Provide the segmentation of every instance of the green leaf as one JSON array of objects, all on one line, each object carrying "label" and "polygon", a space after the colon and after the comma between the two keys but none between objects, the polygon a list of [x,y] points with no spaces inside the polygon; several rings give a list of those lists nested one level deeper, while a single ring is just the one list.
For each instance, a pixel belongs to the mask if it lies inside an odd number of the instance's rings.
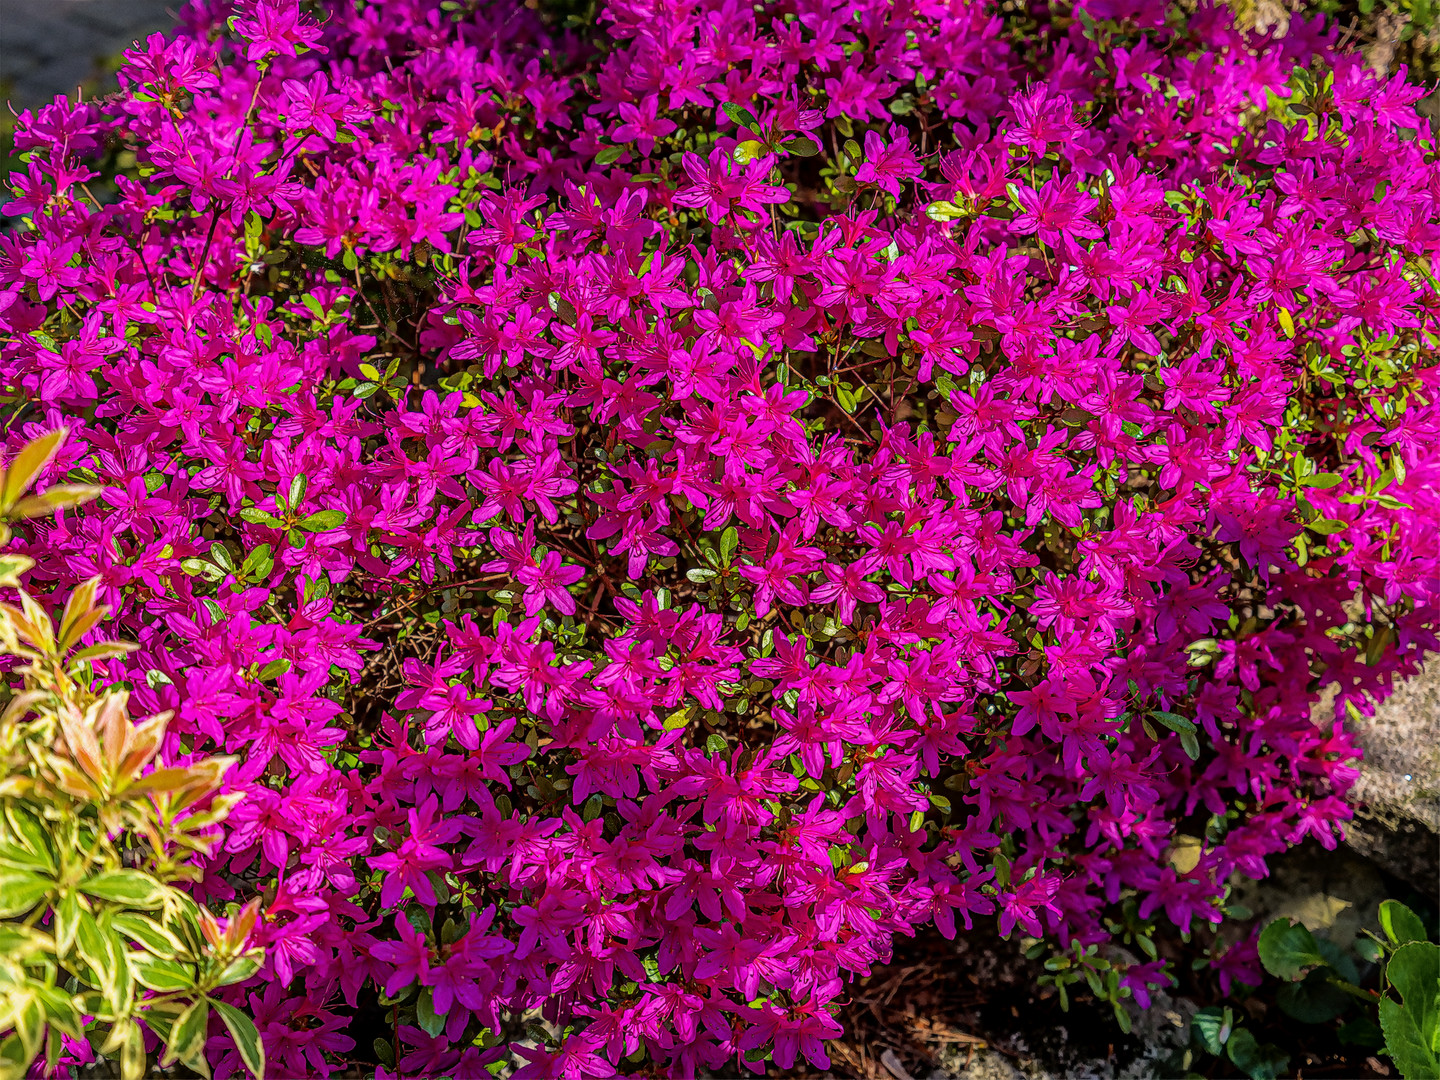
[{"label": "green leaf", "polygon": [[308,532],[321,532],[336,528],[345,522],[347,516],[345,510],[331,509],[313,513],[297,523],[297,527]]},{"label": "green leaf", "polygon": [[0,871],[0,918],[12,918],[28,913],[54,885],[53,881],[34,874],[16,870]]},{"label": "green leaf", "polygon": [[422,1029],[433,1038],[438,1037],[445,1029],[445,1014],[436,1015],[433,1006],[433,991],[427,987],[421,993],[416,1004],[416,1015],[417,1021]]},{"label": "green leaf", "polygon": [[1277,977],[1289,980],[1297,979],[1305,969],[1324,965],[1325,961],[1310,931],[1301,924],[1293,922],[1288,918],[1280,918],[1271,922],[1260,935],[1258,943],[1259,956],[1265,969]]},{"label": "green leaf", "polygon": [[807,137],[798,136],[779,143],[780,147],[790,153],[802,157],[811,157],[817,155],[820,151],[820,146]]},{"label": "green leaf", "polygon": [[133,908],[149,909],[159,907],[167,897],[167,890],[160,882],[138,870],[122,869],[97,876],[81,883],[80,889],[88,895],[101,899],[124,904]]},{"label": "green leaf", "polygon": [[1288,1064],[1289,1056],[1278,1047],[1271,1044],[1259,1044],[1249,1029],[1241,1028],[1232,1033],[1226,1045],[1227,1053],[1231,1061],[1253,1080],[1278,1080]]},{"label": "green leaf", "polygon": [[222,1002],[212,1000],[211,1004],[220,1015],[238,1050],[245,1065],[257,1080],[263,1080],[265,1069],[265,1057],[263,1044],[253,1021],[236,1007]]},{"label": "green leaf", "polygon": [[719,547],[722,563],[728,567],[738,549],[739,541],[738,530],[733,525],[725,529],[721,534]]},{"label": "green leaf", "polygon": [[63,893],[54,910],[52,930],[56,944],[56,956],[62,959],[68,955],[75,943],[81,910],[78,895],[73,890]]},{"label": "green leaf", "polygon": [[173,680],[165,673],[157,669],[148,669],[145,674],[145,680],[147,685],[152,689],[157,689],[161,686],[166,685],[173,685]]},{"label": "green leaf", "polygon": [[212,545],[209,553],[211,561],[217,566],[228,572],[233,572],[235,567],[228,548],[222,543],[217,542]]},{"label": "green leaf", "polygon": [[0,868],[24,871],[54,872],[47,859],[36,853],[14,844],[0,843]]},{"label": "green leaf", "polygon": [[130,964],[137,980],[148,989],[163,993],[191,990],[196,984],[196,974],[193,967],[172,959],[153,956],[147,953],[133,952],[129,956]]},{"label": "green leaf", "polygon": [[720,106],[726,116],[736,123],[758,133],[760,129],[759,120],[746,107],[727,101]]},{"label": "green leaf", "polygon": [[111,919],[114,929],[150,953],[171,960],[186,950],[179,938],[149,917],[133,912],[118,912]]},{"label": "green leaf", "polygon": [[21,844],[38,858],[42,867],[53,873],[57,868],[54,846],[47,829],[33,813],[19,806],[12,805],[5,810],[5,819]]},{"label": "green leaf", "polygon": [[248,553],[240,568],[240,577],[262,579],[268,576],[274,564],[271,545],[263,544]]},{"label": "green leaf", "polygon": [[1403,945],[1393,953],[1386,969],[1386,980],[1402,1000],[1398,1003],[1390,997],[1382,998],[1379,1007],[1380,1024],[1384,1035],[1387,1055],[1391,1057],[1405,1080],[1429,1080],[1440,1075],[1440,1010],[1440,946],[1427,942],[1412,942]]},{"label": "green leaf", "polygon": [[1339,474],[1331,473],[1318,473],[1300,479],[1299,484],[1302,486],[1323,489],[1328,489],[1339,485],[1343,479]]},{"label": "green leaf", "polygon": [[28,1051],[22,1043],[18,1034],[11,1034],[0,1041],[0,1070],[7,1075],[20,1077],[27,1075],[28,1067],[37,1053]]},{"label": "green leaf", "polygon": [[1339,1017],[1349,1006],[1352,999],[1323,972],[1315,971],[1299,982],[1287,983],[1280,987],[1276,995],[1276,1002],[1287,1015],[1304,1023],[1317,1024],[1326,1023]]},{"label": "green leaf", "polygon": [[243,520],[251,523],[260,524],[274,528],[281,527],[282,523],[279,519],[258,507],[244,507],[239,512],[239,517]]},{"label": "green leaf", "polygon": [[65,439],[68,430],[60,428],[31,440],[18,452],[5,471],[3,483],[0,487],[0,508],[6,511],[13,506],[30,486],[35,478],[54,456]]},{"label": "green leaf", "polygon": [[291,661],[287,658],[280,658],[269,662],[261,668],[257,675],[257,681],[264,683],[286,673],[291,669]]},{"label": "green leaf", "polygon": [[77,943],[80,955],[93,972],[93,986],[100,991],[108,1009],[118,1015],[127,1013],[133,1003],[135,990],[133,973],[128,960],[128,952],[122,940],[110,927],[100,925],[92,914],[82,908],[78,917]]},{"label": "green leaf", "polygon": [[180,1014],[170,1032],[165,1053],[161,1060],[162,1066],[167,1066],[179,1059],[194,1069],[197,1060],[204,1066],[203,1052],[206,1039],[210,1008],[208,1000],[200,999],[189,1006]]},{"label": "green leaf", "polygon": [[38,985],[32,982],[29,988],[43,1006],[48,1021],[74,1038],[81,1038],[83,1030],[83,1017],[72,996],[57,987]]},{"label": "green leaf", "polygon": [[308,490],[308,477],[304,472],[293,477],[288,493],[287,505],[292,511],[302,503]]},{"label": "green leaf", "polygon": [[1357,1047],[1372,1051],[1379,1050],[1383,1045],[1383,1033],[1375,1022],[1366,1017],[1361,1017],[1341,1025],[1337,1031],[1338,1038],[1342,1045]]},{"label": "green leaf", "polygon": [[1341,532],[1349,528],[1349,523],[1332,519],[1318,519],[1307,524],[1306,528],[1313,532],[1323,535],[1329,535]]},{"label": "green leaf", "polygon": [[1229,1007],[1211,1006],[1197,1011],[1192,1021],[1192,1033],[1206,1051],[1213,1055],[1220,1056],[1233,1028],[1233,1012]]},{"label": "green leaf", "polygon": [[595,155],[595,162],[600,165],[607,165],[615,161],[625,153],[625,148],[618,146],[604,146]]},{"label": "green leaf", "polygon": [[734,160],[740,164],[746,164],[759,158],[765,154],[768,148],[766,144],[757,140],[746,140],[737,144],[733,153]]},{"label": "green leaf", "polygon": [[1379,907],[1379,921],[1382,929],[1391,942],[1396,945],[1429,940],[1423,921],[1409,908],[1395,900],[1384,900]]},{"label": "green leaf", "polygon": [[263,961],[263,954],[256,953],[244,955],[231,962],[219,976],[218,985],[223,986],[245,981],[253,976],[261,968]]},{"label": "green leaf", "polygon": [[1157,710],[1152,710],[1149,714],[1170,730],[1182,734],[1189,733],[1193,734],[1196,730],[1195,724],[1188,719],[1175,713]]}]

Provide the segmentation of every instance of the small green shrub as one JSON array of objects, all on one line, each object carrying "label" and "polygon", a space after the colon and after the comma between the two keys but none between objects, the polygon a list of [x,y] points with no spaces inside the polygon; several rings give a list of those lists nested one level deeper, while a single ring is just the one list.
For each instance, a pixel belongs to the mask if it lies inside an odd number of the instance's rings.
[{"label": "small green shrub", "polygon": [[[99,577],[84,582],[70,594],[57,625],[39,601],[19,587],[31,560],[9,552],[0,555],[0,586],[18,589],[20,605],[0,604],[0,652],[21,662],[13,673],[24,681],[0,715],[0,1032],[0,1080],[26,1076],[43,1051],[48,1073],[64,1051],[63,1038],[88,1039],[100,1054],[117,1054],[123,1078],[145,1076],[147,1060],[142,1023],[164,1039],[163,1066],[178,1060],[208,1077],[204,1052],[212,1009],[219,1013],[252,1073],[263,1074],[263,1051],[254,1023],[236,1008],[209,998],[214,989],[250,978],[261,966],[262,950],[246,947],[259,910],[254,901],[223,925],[172,883],[197,876],[187,861],[213,844],[216,827],[240,795],[214,795],[234,758],[207,757],[182,766],[157,763],[170,713],[135,722],[128,715],[128,692],[101,684],[94,664],[132,650],[125,642],[81,643],[109,610],[96,602]],[[28,443],[0,478],[0,522],[45,514],[95,497],[97,489],[60,485],[28,498],[24,493],[64,440],[62,430]],[[9,544],[9,525],[0,523],[0,545]]]},{"label": "small green shrub", "polygon": [[[1317,940],[1306,927],[1285,917],[1269,922],[1258,939],[1259,959],[1268,973],[1284,982],[1274,996],[1276,1005],[1291,1019],[1308,1024],[1326,1024],[1344,1019],[1336,1032],[1341,1043],[1390,1056],[1404,1080],[1432,1080],[1440,1075],[1440,946],[1431,942],[1423,920],[1399,901],[1387,900],[1380,907],[1381,936],[1367,932],[1357,941],[1353,955],[1324,940]],[[1276,1080],[1289,1066],[1289,1056],[1278,1046],[1260,1041],[1252,1031],[1237,1025],[1236,1011],[1227,1005],[1200,1010],[1193,1023],[1194,1041],[1209,1054],[1222,1055],[1253,1080]],[[1377,989],[1363,988],[1360,962],[1381,965]]]}]

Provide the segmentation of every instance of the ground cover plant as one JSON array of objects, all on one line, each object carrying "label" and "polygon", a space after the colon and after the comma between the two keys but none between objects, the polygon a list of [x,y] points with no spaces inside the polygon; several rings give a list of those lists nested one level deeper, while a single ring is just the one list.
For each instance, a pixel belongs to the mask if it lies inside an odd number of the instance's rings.
[{"label": "ground cover plant", "polygon": [[[43,478],[103,486],[102,499],[26,526],[14,543],[58,591],[90,578],[137,650],[97,672],[145,713],[174,709],[161,756],[235,755],[224,790],[241,796],[190,895],[214,911],[258,901],[259,973],[212,996],[252,1016],[275,1074],[324,1075],[358,1064],[390,1075],[567,1077],[824,1067],[846,985],[920,927],[987,926],[1055,951],[1058,976],[1124,1009],[1169,980],[1151,935],[1223,921],[1228,881],[1307,836],[1335,845],[1357,756],[1345,726],[1433,646],[1437,592],[1436,149],[1410,84],[1369,74],[1319,18],[1246,34],[1225,9],[1110,0],[1002,12],[981,3],[617,2],[596,7],[415,1],[186,7],[180,32],[133,49],[112,99],[52,105],[19,118],[9,214],[23,226],[0,238],[0,361],[11,451],[64,420],[72,433]],[[206,1067],[233,1076],[246,1066],[217,1016]],[[63,1036],[69,1064],[89,1062],[105,1040]],[[1240,947],[1213,961],[1238,981],[1257,969]],[[1319,692],[1339,685],[1334,721],[1311,722]]]}]

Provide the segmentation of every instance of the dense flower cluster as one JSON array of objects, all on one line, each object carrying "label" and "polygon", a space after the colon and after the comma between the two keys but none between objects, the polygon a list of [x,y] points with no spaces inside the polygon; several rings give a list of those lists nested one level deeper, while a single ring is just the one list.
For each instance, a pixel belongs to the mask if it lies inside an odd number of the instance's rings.
[{"label": "dense flower cluster", "polygon": [[[1221,922],[1226,884],[1307,835],[1335,844],[1357,755],[1342,723],[1434,644],[1440,523],[1434,253],[1440,246],[1436,142],[1404,80],[1378,81],[1317,22],[1246,36],[1216,7],[1186,13],[1153,0],[1080,0],[1018,25],[979,2],[620,0],[568,19],[558,5],[248,1],[238,12],[201,0],[176,34],[132,50],[114,99],[51,105],[21,118],[11,214],[30,226],[0,238],[0,378],[14,403],[8,445],[64,418],[74,432],[51,476],[106,486],[103,502],[33,529],[18,544],[59,589],[94,574],[140,653],[109,666],[143,711],[176,710],[165,752],[239,754],[230,784],[245,794],[196,894],[212,903],[263,896],[265,968],[240,994],[281,1074],[327,1075],[347,1061],[378,1062],[389,1074],[472,1077],[505,1058],[527,1078],[823,1066],[846,979],[887,958],[894,935],[980,924],[1073,947],[1126,941],[1148,959],[1112,970],[1115,1005],[1167,980],[1149,936],[1162,917],[1186,931]],[[1216,960],[1223,980],[1250,976],[1252,948]],[[1310,718],[1321,690],[1339,686],[1335,723]],[[1180,834],[1199,839],[1198,861],[1170,857]],[[217,1069],[240,1067],[218,1036]]]}]

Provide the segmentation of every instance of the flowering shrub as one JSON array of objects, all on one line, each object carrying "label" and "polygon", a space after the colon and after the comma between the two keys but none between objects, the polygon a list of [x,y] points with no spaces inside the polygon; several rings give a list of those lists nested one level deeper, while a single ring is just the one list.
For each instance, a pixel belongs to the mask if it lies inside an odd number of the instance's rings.
[{"label": "flowering shrub", "polygon": [[[180,765],[154,766],[169,713],[135,724],[128,717],[125,691],[94,691],[94,663],[127,652],[123,642],[99,642],[77,650],[77,642],[107,615],[94,601],[98,582],[91,578],[69,594],[58,627],[39,600],[20,590],[21,606],[0,605],[0,650],[22,661],[23,690],[10,698],[0,722],[0,1026],[0,1076],[23,1078],[43,1051],[48,1074],[63,1055],[119,1051],[121,1075],[130,1080],[146,1075],[144,1026],[165,1039],[164,1065],[181,1059],[205,1074],[208,1023],[212,1008],[233,1036],[253,1074],[263,1076],[263,1048],[253,1023],[235,1007],[206,997],[217,987],[247,981],[262,961],[245,943],[260,906],[254,900],[224,926],[172,883],[196,876],[189,859],[216,846],[215,828],[242,794],[235,791],[212,799],[233,759],[205,758]],[[99,488],[56,485],[30,497],[25,491],[66,437],[63,429],[32,440],[0,474],[0,520],[25,519],[97,497]],[[30,561],[24,556],[0,555],[0,583],[17,590]],[[0,546],[9,542],[9,526],[0,523]]]},{"label": "flowering shrub", "polygon": [[[63,586],[92,575],[140,650],[108,668],[143,710],[176,709],[164,749],[238,755],[228,786],[242,795],[194,898],[263,901],[264,968],[226,1001],[252,1014],[277,1072],[319,1076],[360,1060],[403,1075],[473,1076],[513,1061],[526,1078],[825,1066],[843,986],[921,924],[992,926],[1061,950],[1118,1015],[1169,978],[1150,936],[1161,918],[1188,932],[1223,920],[1227,882],[1306,836],[1335,845],[1357,756],[1344,725],[1435,642],[1437,518],[1436,143],[1403,79],[1378,81],[1317,21],[1294,20],[1284,37],[1238,32],[1221,9],[1103,0],[1003,16],[982,3],[616,3],[591,11],[415,0],[306,6],[257,0],[238,11],[192,3],[180,32],[131,51],[117,97],[23,115],[11,213],[28,227],[0,240],[0,378],[17,404],[12,441],[61,413],[85,416],[52,473],[106,488],[99,512],[68,512],[22,538],[39,574]],[[1324,688],[1339,687],[1334,721],[1310,719]],[[216,1026],[216,1074],[240,1064]],[[1118,963],[1111,941],[1148,956]]]}]

